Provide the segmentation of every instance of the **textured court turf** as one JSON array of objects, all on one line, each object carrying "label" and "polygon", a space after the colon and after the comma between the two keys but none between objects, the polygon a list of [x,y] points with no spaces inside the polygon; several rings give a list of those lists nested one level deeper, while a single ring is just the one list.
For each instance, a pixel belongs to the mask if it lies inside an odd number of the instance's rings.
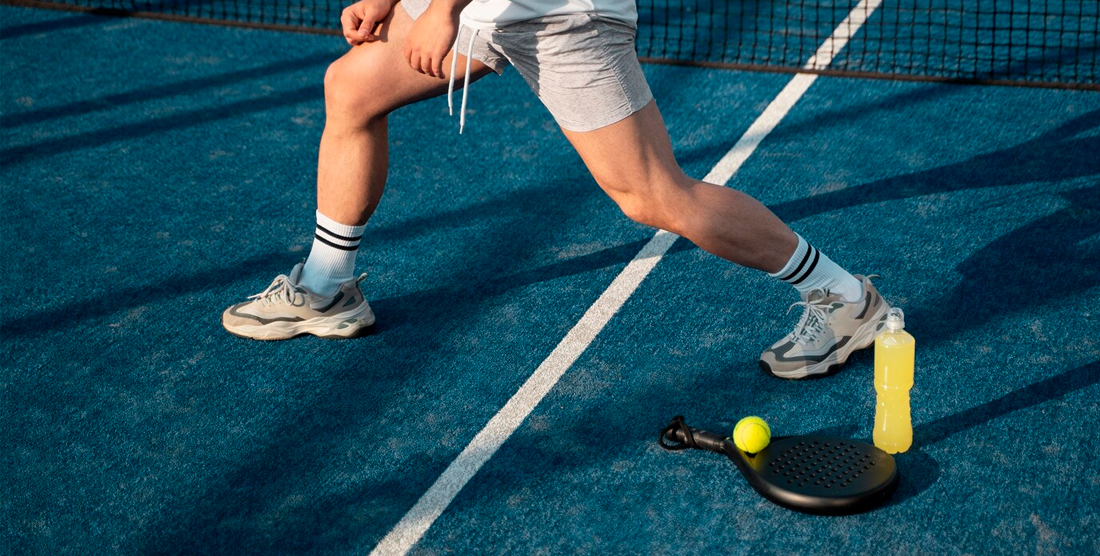
[{"label": "textured court turf", "polygon": [[[217,319],[223,307],[261,289],[305,255],[311,239],[316,146],[324,118],[320,80],[327,63],[345,49],[339,38],[227,29],[0,7],[4,281],[0,289],[3,371],[0,375],[1,549],[14,554],[366,554],[384,537],[549,355],[654,233],[631,222],[598,190],[549,118],[514,72],[473,85],[464,135],[440,98],[393,115],[391,184],[358,258],[379,323],[374,335],[359,340],[252,343],[225,334]],[[882,293],[905,310],[918,346],[914,450],[897,457],[903,485],[887,507],[841,519],[798,515],[761,500],[726,461],[701,452],[666,453],[656,435],[674,414],[711,431],[731,427],[742,415],[761,414],[778,434],[823,432],[870,440],[873,411],[870,352],[861,353],[836,377],[806,382],[772,380],[754,367],[757,354],[794,324],[791,289],[712,257],[680,239],[524,422],[464,488],[414,547],[412,554],[1088,554],[1100,551],[1100,469],[1096,428],[1100,375],[1100,156],[1100,97],[1098,93],[819,79],[730,182],[762,200],[835,260],[860,273],[879,273]],[[648,74],[686,171],[705,176],[791,78],[787,76],[648,66]]]}]

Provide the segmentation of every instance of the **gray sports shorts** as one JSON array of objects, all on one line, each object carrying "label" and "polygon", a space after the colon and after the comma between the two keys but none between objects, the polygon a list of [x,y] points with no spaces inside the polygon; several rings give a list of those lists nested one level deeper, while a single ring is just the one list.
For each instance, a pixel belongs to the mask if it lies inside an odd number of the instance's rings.
[{"label": "gray sports shorts", "polygon": [[[637,58],[634,45],[636,30],[625,23],[585,14],[543,17],[493,30],[479,30],[472,49],[472,57],[499,74],[509,65],[513,65],[562,128],[577,132],[591,131],[622,120],[648,104],[653,98]],[[414,20],[425,11],[431,0],[401,0],[400,4]],[[465,54],[472,29],[463,27],[459,34],[458,51]]]}]

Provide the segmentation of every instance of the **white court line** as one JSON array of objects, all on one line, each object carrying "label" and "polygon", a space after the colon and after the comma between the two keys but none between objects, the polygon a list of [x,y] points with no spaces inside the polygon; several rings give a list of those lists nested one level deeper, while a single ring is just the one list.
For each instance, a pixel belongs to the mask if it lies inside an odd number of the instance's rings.
[{"label": "white court line", "polygon": [[[719,161],[703,181],[725,185],[760,143],[776,126],[818,77],[816,74],[798,73],[788,84],[749,128],[734,147]],[[825,40],[803,68],[810,70],[826,69],[833,59],[879,6],[883,0],[862,0],[838,26],[830,37]]]},{"label": "white court line", "polygon": [[[659,230],[631,261],[516,393],[473,439],[418,501],[371,552],[371,556],[403,556],[415,545],[468,482],[514,432],[585,350],[661,259],[679,236]],[[793,78],[733,147],[703,180],[711,183],[725,185],[767,135],[772,131],[816,79],[816,75],[799,73]],[[808,69],[824,69],[883,0],[862,0],[803,68]]]}]

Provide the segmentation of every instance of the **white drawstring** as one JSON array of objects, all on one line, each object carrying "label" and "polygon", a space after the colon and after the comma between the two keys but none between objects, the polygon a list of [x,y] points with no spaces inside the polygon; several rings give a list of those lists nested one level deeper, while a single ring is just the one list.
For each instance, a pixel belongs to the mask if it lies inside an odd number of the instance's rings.
[{"label": "white drawstring", "polygon": [[466,111],[467,99],[471,69],[472,55],[472,51],[474,40],[479,32],[475,28],[471,34],[466,56],[467,57],[466,68],[466,72],[464,78],[462,101],[460,111],[460,135],[464,127]]},{"label": "white drawstring", "polygon": [[452,46],[452,62],[450,70],[450,74],[447,99],[449,116],[453,116],[453,106],[452,97],[455,81],[455,73],[457,65],[458,49],[458,44],[461,27],[460,26],[453,45]]},{"label": "white drawstring", "polygon": [[[460,110],[460,135],[463,131],[464,127],[467,102],[468,89],[470,78],[472,59],[472,48],[479,29],[467,27],[471,30],[471,34],[468,44],[466,56],[467,57]],[[453,53],[449,83],[448,88],[448,105],[449,115],[453,115],[453,104],[452,97],[455,81],[455,72],[457,65],[457,58],[459,54],[459,36],[462,28],[461,24],[452,49]]]}]

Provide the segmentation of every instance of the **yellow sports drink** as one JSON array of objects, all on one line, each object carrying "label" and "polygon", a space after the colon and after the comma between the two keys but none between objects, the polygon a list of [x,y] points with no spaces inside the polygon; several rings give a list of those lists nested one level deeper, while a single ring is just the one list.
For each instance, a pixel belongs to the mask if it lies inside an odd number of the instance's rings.
[{"label": "yellow sports drink", "polygon": [[874,365],[875,386],[877,393],[877,403],[873,439],[875,446],[890,454],[908,451],[912,443],[912,431],[910,407],[910,390],[914,382],[915,339],[904,330],[904,314],[900,308],[891,308],[886,318],[885,327],[875,340]]}]

